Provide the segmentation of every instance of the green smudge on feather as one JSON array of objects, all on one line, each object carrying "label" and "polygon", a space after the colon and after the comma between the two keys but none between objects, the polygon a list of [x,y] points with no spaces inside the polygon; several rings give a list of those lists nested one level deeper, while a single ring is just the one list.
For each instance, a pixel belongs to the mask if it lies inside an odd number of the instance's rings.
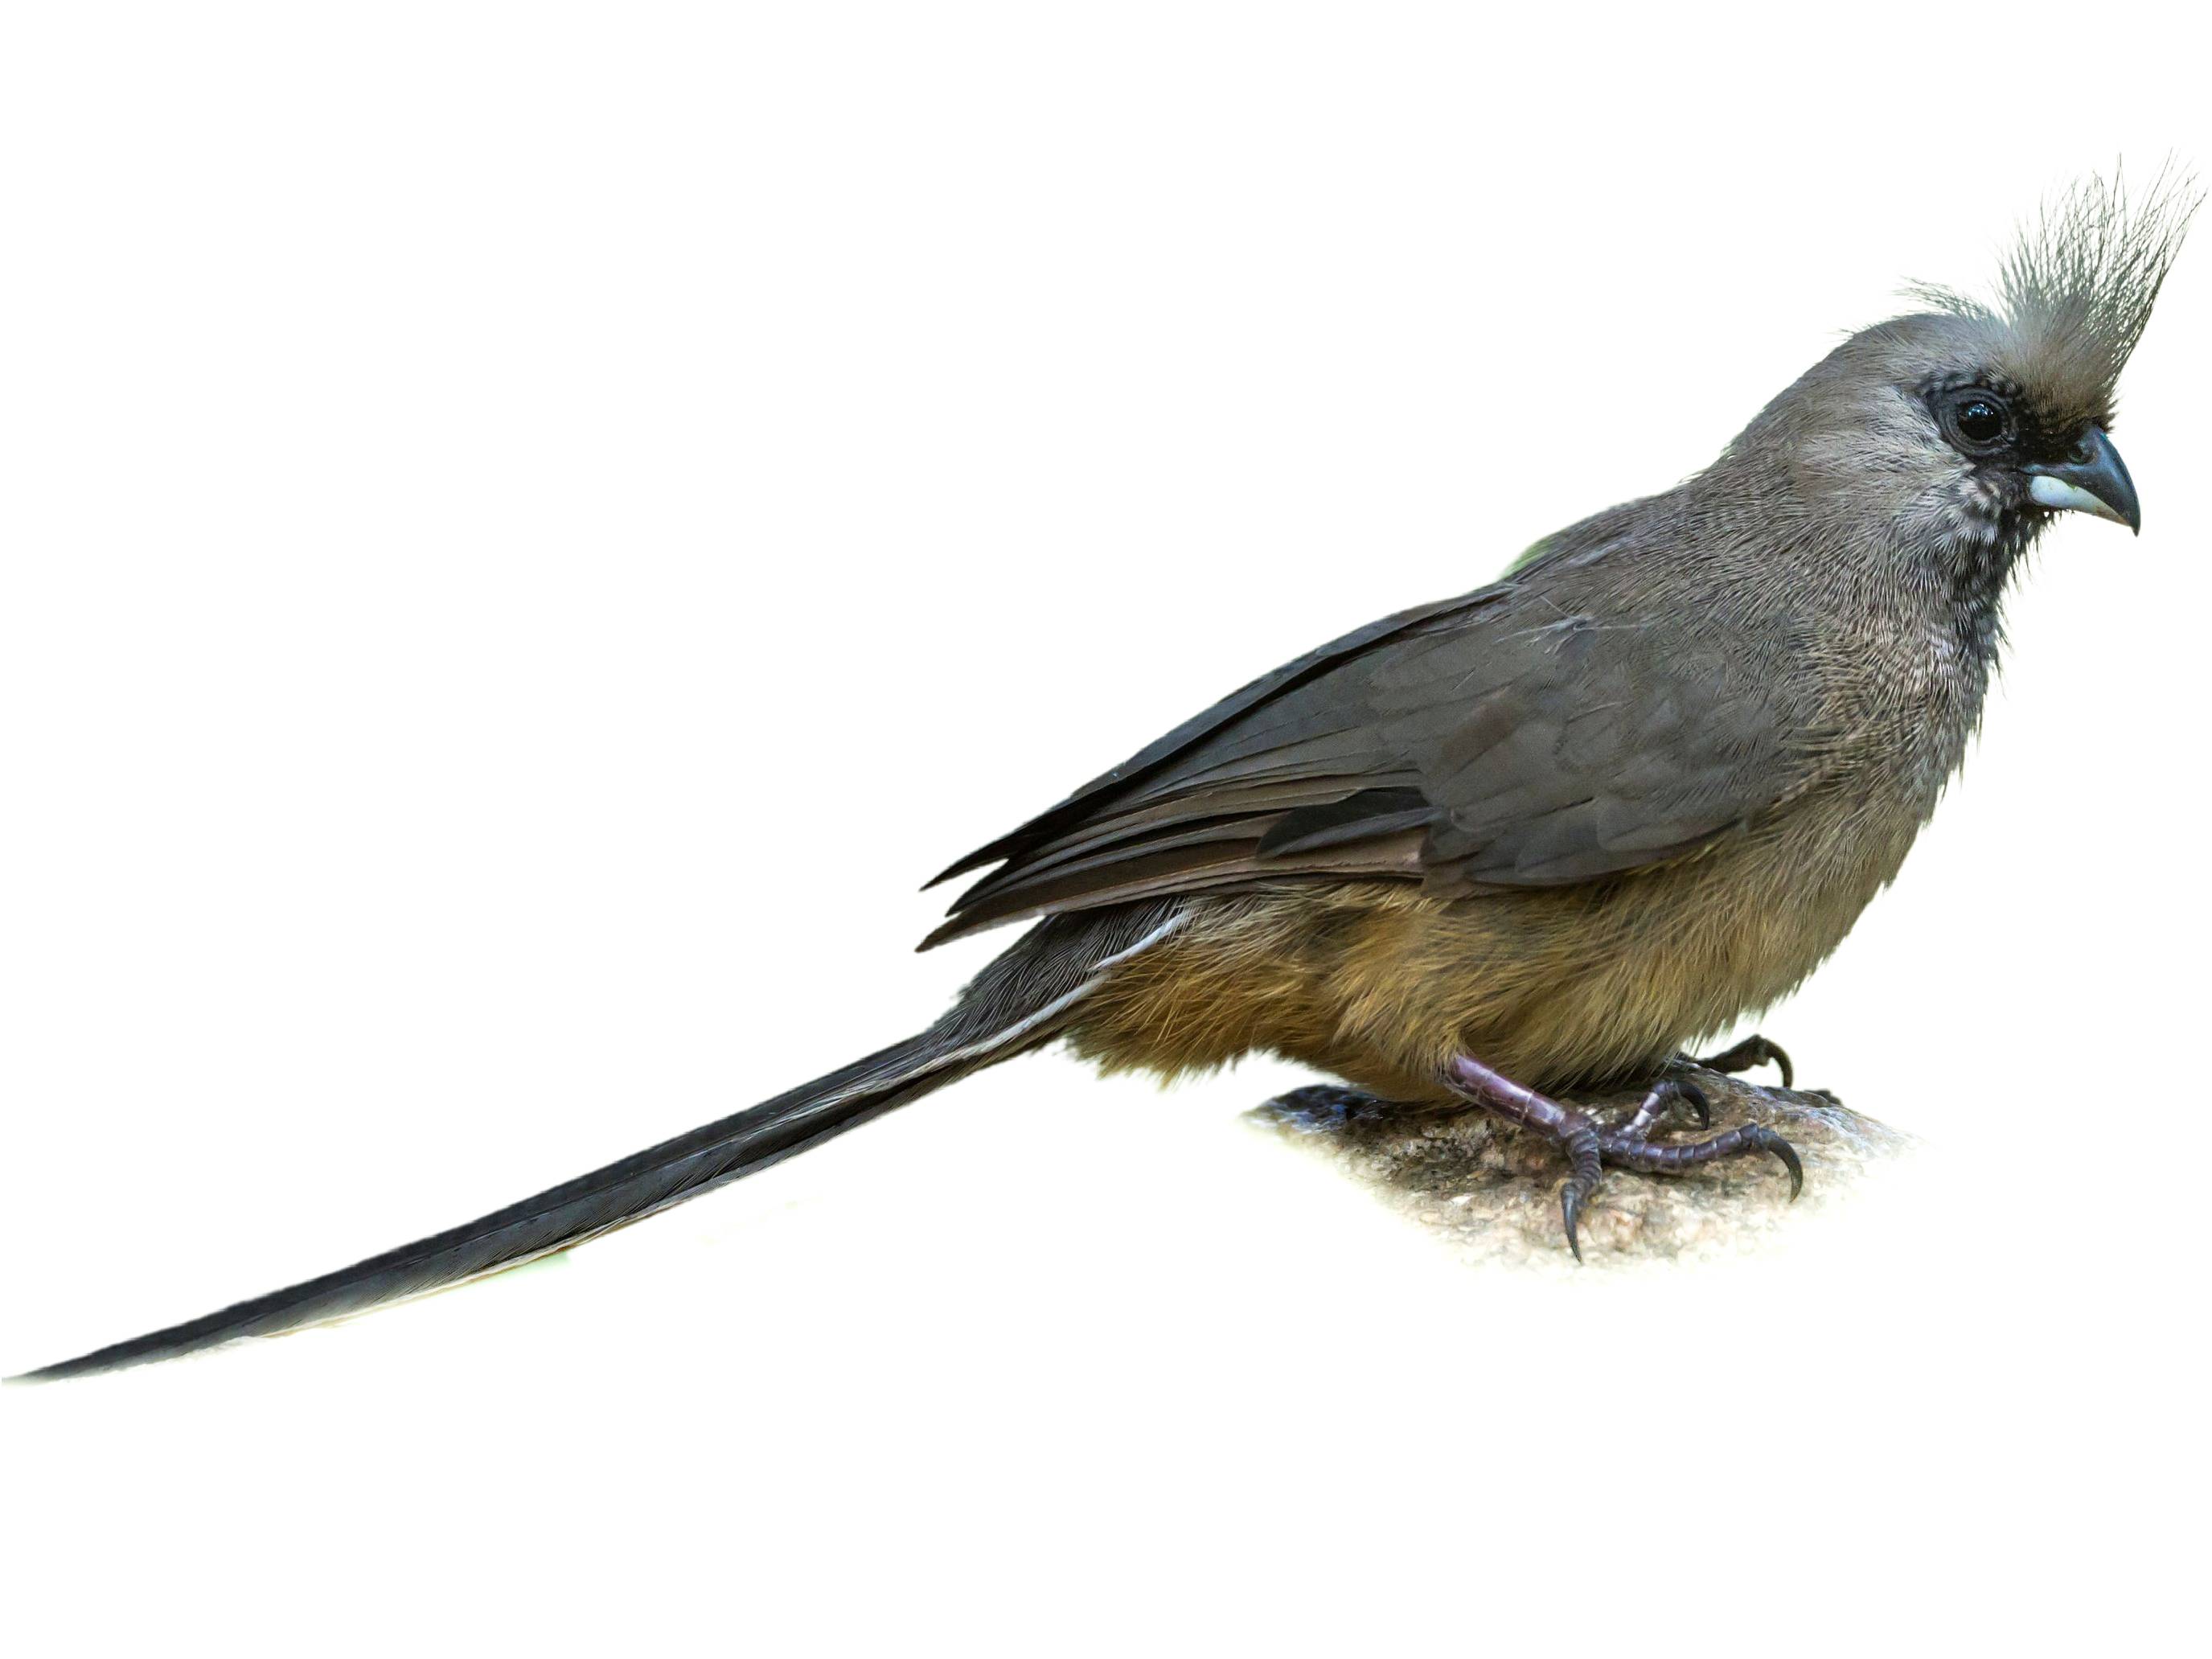
[{"label": "green smudge on feather", "polygon": [[1528,547],[1510,563],[1502,574],[1510,576],[1523,568],[1540,556],[1549,546],[1550,538],[1546,537]]}]

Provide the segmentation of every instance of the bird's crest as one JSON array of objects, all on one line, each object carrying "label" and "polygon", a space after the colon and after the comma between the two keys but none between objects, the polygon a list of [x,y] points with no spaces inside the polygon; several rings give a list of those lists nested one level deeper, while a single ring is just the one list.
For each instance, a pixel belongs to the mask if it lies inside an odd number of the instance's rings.
[{"label": "bird's crest", "polygon": [[2168,161],[2144,190],[2132,197],[2118,167],[2109,180],[2093,175],[2045,204],[2039,218],[2027,224],[2001,267],[1995,306],[1954,289],[1919,285],[1909,292],[1940,310],[1993,325],[2002,331],[2007,366],[2051,400],[2093,418],[2108,420],[2120,374],[2142,334],[2203,194],[2191,173]]}]

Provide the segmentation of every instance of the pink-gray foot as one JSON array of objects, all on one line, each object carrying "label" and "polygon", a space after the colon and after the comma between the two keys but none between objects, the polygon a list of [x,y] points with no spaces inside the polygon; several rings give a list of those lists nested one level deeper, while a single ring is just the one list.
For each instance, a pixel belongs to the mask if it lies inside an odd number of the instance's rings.
[{"label": "pink-gray foot", "polygon": [[1788,1170],[1793,1202],[1802,1189],[1803,1170],[1796,1152],[1784,1137],[1762,1124],[1741,1124],[1701,1141],[1677,1143],[1647,1139],[1645,1131],[1679,1100],[1701,1106],[1703,1097],[1677,1080],[1656,1085],[1627,1125],[1618,1130],[1607,1130],[1588,1114],[1551,1099],[1462,1054],[1446,1067],[1446,1081],[1462,1097],[1501,1117],[1543,1135],[1562,1147],[1571,1169],[1560,1199],[1567,1240],[1578,1262],[1582,1258],[1578,1238],[1578,1221],[1600,1184],[1605,1163],[1649,1173],[1674,1173],[1700,1164],[1758,1153],[1772,1154]]}]

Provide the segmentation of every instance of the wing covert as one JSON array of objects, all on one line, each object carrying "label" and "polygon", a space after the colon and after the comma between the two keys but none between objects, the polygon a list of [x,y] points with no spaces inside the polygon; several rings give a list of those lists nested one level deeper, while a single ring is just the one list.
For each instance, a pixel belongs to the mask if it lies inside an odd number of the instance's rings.
[{"label": "wing covert", "polygon": [[1785,717],[1745,652],[1731,649],[1714,623],[1652,628],[1606,585],[1565,581],[1542,571],[1370,625],[1254,682],[945,874],[1002,862],[963,893],[923,948],[1006,920],[1177,893],[1226,890],[1296,878],[1379,878],[1419,881],[1448,892],[1587,882],[1677,858],[1753,820],[1795,784]]}]

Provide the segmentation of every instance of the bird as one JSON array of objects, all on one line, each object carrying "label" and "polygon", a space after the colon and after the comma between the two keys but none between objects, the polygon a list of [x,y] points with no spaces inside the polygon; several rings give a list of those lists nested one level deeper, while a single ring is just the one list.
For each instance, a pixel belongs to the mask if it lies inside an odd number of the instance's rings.
[{"label": "bird", "polygon": [[[2049,198],[2002,260],[1993,297],[1919,286],[1906,313],[1850,334],[1759,411],[1707,467],[1668,489],[1600,512],[1540,540],[1486,586],[1361,626],[1244,685],[937,877],[973,876],[921,949],[1011,923],[1028,925],[924,1031],[770,1099],[477,1218],[313,1279],[26,1374],[39,1382],[105,1371],[332,1320],[561,1252],[809,1149],[979,1070],[1058,1042],[1103,1068],[1179,1076],[1261,1052],[1306,1064],[1347,1097],[1409,1111],[1481,1109],[1558,1146],[1563,1239],[1572,1253],[1607,1166],[1664,1173],[1735,1158],[1772,1157],[1797,1194],[1802,1165],[1785,1139],[1757,1123],[1711,1130],[1686,1055],[1799,985],[1897,872],[1969,747],[2002,643],[2002,600],[2024,556],[2058,514],[2077,511],[2141,532],[2138,494],[2112,436],[2117,389],[2201,197],[2171,166],[2143,192],[2094,175]],[[1613,1127],[1559,1097],[1578,1086],[1628,1080],[1650,1089],[1632,1117]],[[1727,1071],[1790,1060],[1758,1036],[1705,1062]]]}]

